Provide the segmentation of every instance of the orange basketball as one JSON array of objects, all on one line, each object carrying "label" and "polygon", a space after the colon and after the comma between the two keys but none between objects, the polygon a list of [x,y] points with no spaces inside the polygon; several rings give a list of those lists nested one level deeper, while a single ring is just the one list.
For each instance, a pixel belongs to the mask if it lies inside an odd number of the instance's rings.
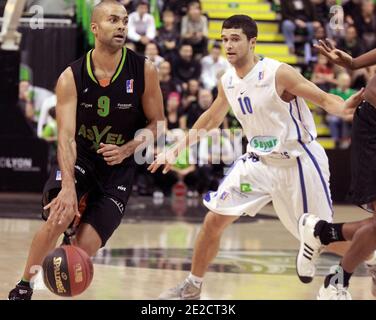
[{"label": "orange basketball", "polygon": [[45,258],[43,262],[43,271],[44,283],[50,291],[60,296],[69,297],[79,295],[89,287],[93,277],[93,265],[91,259],[85,251],[76,246],[70,245],[64,245],[57,248],[50,252]]}]

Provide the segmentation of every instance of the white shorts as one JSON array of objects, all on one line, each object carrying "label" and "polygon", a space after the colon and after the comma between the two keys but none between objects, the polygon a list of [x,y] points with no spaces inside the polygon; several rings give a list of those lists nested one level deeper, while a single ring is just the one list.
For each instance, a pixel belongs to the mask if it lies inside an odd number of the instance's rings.
[{"label": "white shorts", "polygon": [[305,152],[297,158],[285,159],[273,159],[269,157],[259,157],[248,154],[243,155],[233,165],[219,186],[217,192],[209,192],[204,198],[204,205],[212,212],[224,215],[236,216],[247,215],[254,216],[267,204],[271,201],[280,220],[289,232],[299,239],[297,224],[299,217],[304,213],[313,214],[328,222],[332,222],[333,211],[329,183],[330,174],[327,155],[320,144],[315,141],[308,145],[304,145]]}]

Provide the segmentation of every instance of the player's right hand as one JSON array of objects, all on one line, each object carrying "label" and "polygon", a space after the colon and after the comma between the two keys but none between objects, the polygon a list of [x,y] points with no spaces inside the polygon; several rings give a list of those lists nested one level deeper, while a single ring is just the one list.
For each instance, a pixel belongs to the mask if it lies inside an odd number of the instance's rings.
[{"label": "player's right hand", "polygon": [[319,50],[319,52],[328,58],[330,62],[341,66],[345,68],[350,69],[352,68],[353,60],[353,59],[350,55],[345,52],[338,49],[334,46],[330,39],[325,39],[327,40],[319,40],[319,44],[314,45],[315,48]]},{"label": "player's right hand", "polygon": [[154,174],[158,169],[160,166],[164,165],[163,174],[166,174],[171,168],[175,163],[178,155],[177,149],[176,148],[172,148],[158,154],[155,159],[150,165],[147,170]]},{"label": "player's right hand", "polygon": [[53,225],[57,225],[68,224],[72,222],[75,216],[80,217],[80,214],[78,208],[77,196],[74,187],[72,188],[62,188],[58,195],[48,204],[44,208],[44,210],[50,209],[50,213],[48,219]]}]

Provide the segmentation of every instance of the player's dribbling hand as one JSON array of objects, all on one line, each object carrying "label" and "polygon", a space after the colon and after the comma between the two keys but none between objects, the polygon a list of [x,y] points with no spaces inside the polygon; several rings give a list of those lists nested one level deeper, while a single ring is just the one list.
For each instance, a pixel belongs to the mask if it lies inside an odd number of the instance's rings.
[{"label": "player's dribbling hand", "polygon": [[134,148],[128,143],[122,146],[118,146],[113,144],[108,144],[100,143],[100,147],[97,151],[97,153],[102,155],[107,164],[108,165],[112,166],[118,164],[120,164],[124,159],[129,157],[130,156],[134,153]]},{"label": "player's dribbling hand", "polygon": [[168,150],[160,153],[156,156],[155,160],[151,163],[147,170],[154,174],[158,169],[160,166],[164,165],[163,174],[166,174],[171,168],[175,163],[178,155],[177,153],[177,149],[173,148],[172,148]]},{"label": "player's dribbling hand", "polygon": [[364,93],[365,89],[363,88],[357,92],[345,101],[345,104],[343,112],[343,117],[342,115],[343,120],[348,121],[352,121],[355,110],[359,105],[362,101],[364,97]]},{"label": "player's dribbling hand", "polygon": [[325,39],[327,40],[319,40],[319,44],[315,44],[314,47],[319,50],[319,52],[325,56],[333,63],[341,66],[348,69],[351,69],[353,60],[351,56],[345,52],[338,49],[334,46],[330,39]]},{"label": "player's dribbling hand", "polygon": [[75,216],[80,217],[80,214],[78,208],[77,197],[76,192],[73,185],[73,188],[62,188],[58,195],[48,204],[43,208],[45,210],[50,209],[50,213],[48,219],[54,225],[68,224],[73,220]]}]

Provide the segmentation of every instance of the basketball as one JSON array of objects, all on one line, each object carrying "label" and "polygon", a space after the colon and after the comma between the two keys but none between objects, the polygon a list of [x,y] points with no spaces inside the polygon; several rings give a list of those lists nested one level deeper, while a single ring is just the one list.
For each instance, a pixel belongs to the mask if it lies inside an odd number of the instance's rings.
[{"label": "basketball", "polygon": [[91,259],[85,251],[76,246],[70,245],[63,245],[63,246],[56,248],[47,255],[43,262],[43,274],[44,282],[48,289],[57,295],[65,297],[70,297],[78,295],[85,291],[89,286],[93,277],[93,265]]}]

